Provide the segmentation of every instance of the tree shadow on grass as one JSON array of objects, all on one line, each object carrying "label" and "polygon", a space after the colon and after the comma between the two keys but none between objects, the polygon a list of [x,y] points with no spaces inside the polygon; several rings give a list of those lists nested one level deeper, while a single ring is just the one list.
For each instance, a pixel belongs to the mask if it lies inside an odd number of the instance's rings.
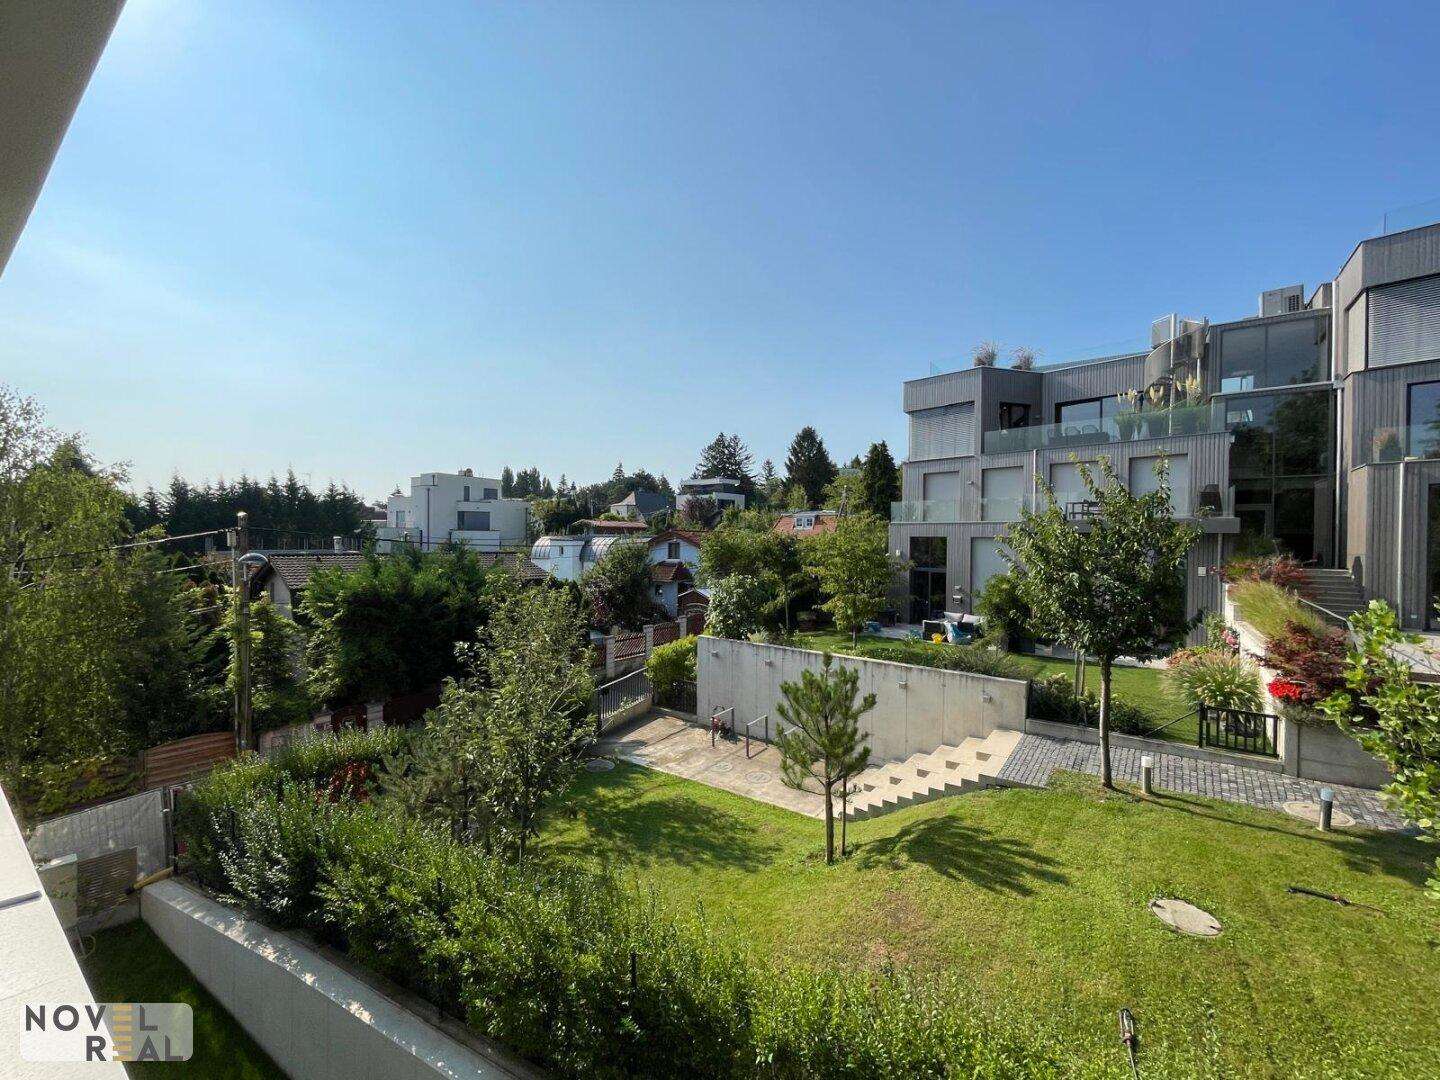
[{"label": "tree shadow on grass", "polygon": [[584,834],[545,840],[544,850],[561,859],[597,859],[608,868],[616,863],[655,860],[690,868],[760,869],[779,852],[781,845],[756,832],[756,824],[721,808],[707,805],[681,792],[655,788],[647,771],[622,765],[613,771],[590,778],[570,792],[568,803],[555,814],[555,821],[577,821],[585,826]]},{"label": "tree shadow on grass", "polygon": [[999,836],[987,829],[949,814],[909,823],[892,836],[868,842],[858,847],[853,860],[862,869],[881,867],[899,870],[906,862],[923,865],[948,878],[967,881],[987,890],[1022,896],[1032,895],[1035,882],[1063,885],[1069,881],[1056,860],[1042,854],[1021,839]]}]

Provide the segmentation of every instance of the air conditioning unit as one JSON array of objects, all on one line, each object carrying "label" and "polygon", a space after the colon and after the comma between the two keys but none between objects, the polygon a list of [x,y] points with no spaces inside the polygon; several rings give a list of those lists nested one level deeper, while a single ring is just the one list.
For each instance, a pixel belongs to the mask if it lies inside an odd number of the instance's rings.
[{"label": "air conditioning unit", "polygon": [[1270,317],[1305,310],[1304,295],[1305,288],[1303,283],[1282,288],[1264,291],[1260,296],[1259,313],[1260,317]]}]

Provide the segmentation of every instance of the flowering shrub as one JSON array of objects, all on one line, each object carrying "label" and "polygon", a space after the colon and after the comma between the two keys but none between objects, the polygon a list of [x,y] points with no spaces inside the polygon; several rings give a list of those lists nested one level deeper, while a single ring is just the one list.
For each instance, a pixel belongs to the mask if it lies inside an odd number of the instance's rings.
[{"label": "flowering shrub", "polygon": [[[1340,628],[1323,628],[1318,632],[1311,626],[1294,622],[1287,622],[1282,633],[1268,640],[1263,663],[1281,676],[1271,685],[1271,693],[1279,699],[1306,705],[1314,705],[1335,693],[1346,689],[1344,668],[1347,650],[1347,636]],[[1283,684],[1289,696],[1283,697],[1275,691],[1275,683]]]},{"label": "flowering shrub", "polygon": [[1247,559],[1233,560],[1222,567],[1222,578],[1231,584],[1243,581],[1259,581],[1266,582],[1291,591],[1302,593],[1306,591],[1307,581],[1302,565],[1292,557],[1283,555],[1272,555]]},{"label": "flowering shrub", "polygon": [[1211,612],[1204,617],[1203,625],[1206,636],[1206,645],[1211,648],[1227,650],[1233,652],[1239,652],[1239,639],[1234,629],[1227,626],[1222,616],[1217,613]]},{"label": "flowering shrub", "polygon": [[1268,685],[1268,690],[1273,698],[1281,702],[1304,702],[1306,695],[1306,688],[1300,684],[1283,678],[1274,678]]}]

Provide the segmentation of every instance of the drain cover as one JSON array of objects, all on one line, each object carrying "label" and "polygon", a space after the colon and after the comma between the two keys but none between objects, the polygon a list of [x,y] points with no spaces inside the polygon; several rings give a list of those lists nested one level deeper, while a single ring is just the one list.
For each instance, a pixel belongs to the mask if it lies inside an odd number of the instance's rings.
[{"label": "drain cover", "polygon": [[[1312,800],[1294,800],[1285,802],[1282,807],[1288,814],[1318,825],[1320,818],[1320,804]],[[1344,828],[1353,826],[1355,822],[1354,818],[1336,808],[1332,808],[1331,825],[1335,828]]]},{"label": "drain cover", "polygon": [[711,768],[712,771],[723,773],[733,771],[733,763],[721,761],[715,764]]},{"label": "drain cover", "polygon": [[770,773],[763,771],[754,771],[747,774],[745,778],[748,783],[755,785],[761,785],[769,782],[772,778]]},{"label": "drain cover", "polygon": [[614,762],[608,759],[600,758],[587,760],[585,767],[589,772],[602,772],[614,770]]},{"label": "drain cover", "polygon": [[1208,937],[1217,936],[1221,931],[1221,925],[1213,915],[1185,901],[1169,898],[1153,899],[1149,905],[1150,912],[1172,929],[1180,933],[1193,936]]}]

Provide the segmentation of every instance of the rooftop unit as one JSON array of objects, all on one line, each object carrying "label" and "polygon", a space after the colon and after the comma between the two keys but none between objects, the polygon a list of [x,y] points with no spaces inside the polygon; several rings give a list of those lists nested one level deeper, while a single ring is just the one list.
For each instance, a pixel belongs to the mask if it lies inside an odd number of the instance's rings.
[{"label": "rooftop unit", "polygon": [[1259,299],[1259,317],[1271,317],[1305,310],[1305,287],[1302,283],[1261,292]]}]

